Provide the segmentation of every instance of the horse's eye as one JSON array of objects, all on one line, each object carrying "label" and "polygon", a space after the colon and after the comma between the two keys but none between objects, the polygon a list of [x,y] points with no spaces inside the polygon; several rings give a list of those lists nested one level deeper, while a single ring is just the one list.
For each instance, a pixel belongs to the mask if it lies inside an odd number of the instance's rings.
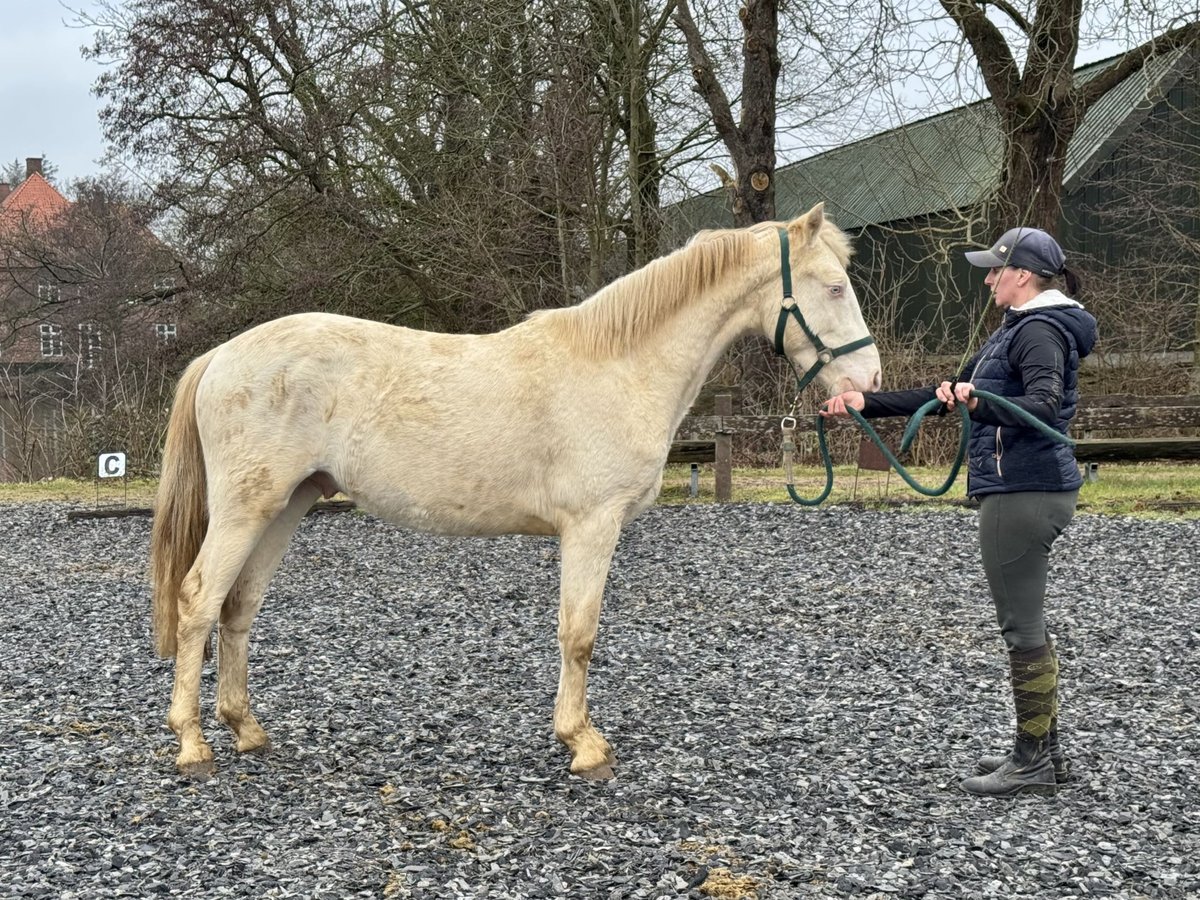
[{"label": "horse's eye", "polygon": [[836,297],[841,296],[844,292],[844,287],[840,284],[834,284],[829,286],[829,290],[830,294]]}]

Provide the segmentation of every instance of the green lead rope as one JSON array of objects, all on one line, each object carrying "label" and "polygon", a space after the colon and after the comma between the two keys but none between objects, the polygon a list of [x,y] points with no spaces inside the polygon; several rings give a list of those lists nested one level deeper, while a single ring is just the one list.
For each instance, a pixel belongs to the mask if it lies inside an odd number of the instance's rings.
[{"label": "green lead rope", "polygon": [[[857,410],[847,409],[851,416],[864,433],[880,450],[888,462],[908,485],[922,495],[934,497],[944,495],[956,480],[966,453],[970,435],[971,421],[965,404],[957,403],[962,425],[958,449],[948,477],[942,485],[936,488],[924,487],[913,478],[862,415]],[[786,417],[781,424],[783,435],[783,461],[786,472],[786,486],[792,501],[804,506],[816,506],[824,502],[832,491],[833,481],[833,467],[825,433],[825,418],[816,415],[816,429],[819,448],[826,475],[826,483],[823,491],[814,499],[805,499],[795,492],[792,456],[795,449],[793,437],[796,421],[791,417]],[[1005,398],[987,391],[973,390],[969,397],[984,399],[996,404],[1021,418],[1028,424],[1059,443],[1074,447],[1074,441],[1046,424]],[[908,451],[916,437],[920,424],[926,415],[941,406],[941,401],[934,399],[925,404],[913,414],[906,427],[899,450],[901,455]]]}]

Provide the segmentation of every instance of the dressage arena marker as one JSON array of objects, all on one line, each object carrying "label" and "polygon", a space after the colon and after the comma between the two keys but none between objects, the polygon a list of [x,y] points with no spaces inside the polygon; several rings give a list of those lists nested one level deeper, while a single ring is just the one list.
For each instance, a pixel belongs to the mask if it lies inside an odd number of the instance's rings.
[{"label": "dressage arena marker", "polygon": [[[93,510],[70,510],[67,515],[68,520],[88,518],[102,518],[137,515],[150,515],[151,511],[147,509],[130,509],[128,502],[128,488],[127,457],[123,451],[105,451],[98,454],[95,485],[95,501]],[[120,501],[114,500],[102,502],[101,493],[101,483],[113,478],[120,478],[122,492]]]}]

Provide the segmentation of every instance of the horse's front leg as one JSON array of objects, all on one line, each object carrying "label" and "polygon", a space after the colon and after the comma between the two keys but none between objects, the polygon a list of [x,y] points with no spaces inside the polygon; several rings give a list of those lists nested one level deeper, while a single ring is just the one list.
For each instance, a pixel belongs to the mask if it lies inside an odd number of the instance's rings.
[{"label": "horse's front leg", "polygon": [[620,529],[619,517],[577,524],[563,531],[561,542],[561,593],[558,634],[562,664],[554,715],[556,737],[569,748],[572,757],[570,772],[592,778],[610,778],[615,760],[610,745],[591,724],[587,699],[587,675],[596,636],[605,582]]}]

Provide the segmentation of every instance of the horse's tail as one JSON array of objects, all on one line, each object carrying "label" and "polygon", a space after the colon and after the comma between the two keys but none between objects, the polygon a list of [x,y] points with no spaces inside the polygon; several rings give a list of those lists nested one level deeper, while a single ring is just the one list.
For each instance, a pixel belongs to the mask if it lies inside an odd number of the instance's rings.
[{"label": "horse's tail", "polygon": [[207,530],[208,518],[206,497],[207,480],[195,410],[197,387],[211,361],[214,350],[190,363],[177,385],[163,452],[159,485],[156,499],[150,550],[150,577],[152,588],[152,617],[157,653],[163,657],[173,657],[176,652],[178,609],[182,582],[198,554]]}]

